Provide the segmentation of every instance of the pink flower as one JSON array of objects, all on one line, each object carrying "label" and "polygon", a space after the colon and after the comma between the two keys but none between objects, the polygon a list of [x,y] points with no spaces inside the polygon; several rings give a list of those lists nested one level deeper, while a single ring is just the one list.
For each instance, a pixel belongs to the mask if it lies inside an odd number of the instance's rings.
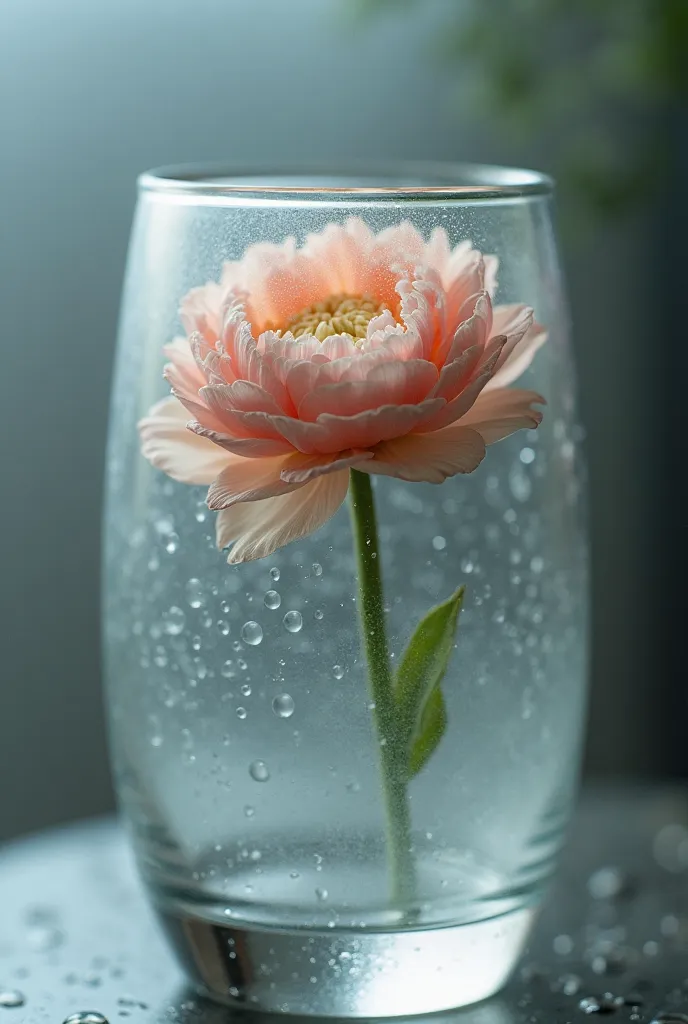
[{"label": "pink flower", "polygon": [[251,245],[240,261],[225,264],[221,280],[193,290],[182,301],[181,318],[187,334],[165,348],[171,361],[164,370],[173,394],[155,405],[139,425],[144,456],[174,479],[191,484],[210,484],[207,505],[217,512],[217,543],[222,549],[231,543],[230,564],[262,557],[322,526],[339,507],[347,495],[350,467],[407,480],[438,483],[455,474],[472,472],[484,458],[486,446],[522,428],[536,428],[542,417],[531,405],[545,401],[534,392],[505,387],[526,369],[547,333],[533,321],[533,310],[523,305],[492,306],[498,260],[480,254],[465,241],[452,250],[442,227],[434,230],[428,242],[407,221],[376,234],[356,217],[308,236],[301,249],[289,238],[282,244]]}]

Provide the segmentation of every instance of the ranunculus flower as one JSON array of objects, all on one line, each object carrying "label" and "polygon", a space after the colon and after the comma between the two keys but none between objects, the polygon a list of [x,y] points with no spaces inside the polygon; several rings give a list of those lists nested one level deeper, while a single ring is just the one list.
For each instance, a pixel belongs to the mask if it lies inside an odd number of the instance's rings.
[{"label": "ranunculus flower", "polygon": [[343,225],[330,224],[298,248],[294,241],[249,246],[241,260],[225,264],[221,280],[193,290],[182,300],[181,317],[187,335],[165,347],[171,361],[164,371],[173,393],[153,407],[140,424],[143,456],[175,479],[190,484],[210,484],[207,505],[217,512],[217,543],[221,549],[231,544],[230,564],[258,558],[321,527],[339,507],[347,495],[350,468],[407,480],[438,483],[455,474],[472,472],[485,456],[486,447],[519,429],[537,427],[542,417],[531,405],[545,401],[534,392],[506,387],[524,371],[547,336],[526,305],[491,306],[498,262],[463,243],[452,249],[442,227],[434,230],[428,242],[407,221],[376,234],[361,220],[353,217]]}]

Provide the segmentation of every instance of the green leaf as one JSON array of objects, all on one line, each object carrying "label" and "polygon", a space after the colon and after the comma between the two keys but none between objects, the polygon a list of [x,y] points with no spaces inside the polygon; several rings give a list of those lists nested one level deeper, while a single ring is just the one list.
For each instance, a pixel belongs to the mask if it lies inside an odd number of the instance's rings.
[{"label": "green leaf", "polygon": [[446,728],[447,716],[440,685],[447,669],[454,645],[459,615],[463,602],[466,587],[462,586],[446,601],[432,608],[417,626],[400,663],[395,680],[395,694],[401,743],[406,747],[409,778],[420,771],[437,747]]}]

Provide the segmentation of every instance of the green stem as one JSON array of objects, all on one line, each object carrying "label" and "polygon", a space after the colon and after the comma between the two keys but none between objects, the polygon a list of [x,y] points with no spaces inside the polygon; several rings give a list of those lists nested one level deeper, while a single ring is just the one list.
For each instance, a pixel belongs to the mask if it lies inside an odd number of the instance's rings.
[{"label": "green stem", "polygon": [[350,476],[350,507],[357,561],[359,589],[359,609],[368,668],[369,684],[373,705],[373,718],[380,749],[382,784],[387,819],[388,849],[392,900],[405,911],[414,894],[414,868],[411,850],[411,822],[407,789],[408,768],[399,735],[392,675],[386,637],[380,554],[373,492],[369,474],[352,469]]}]

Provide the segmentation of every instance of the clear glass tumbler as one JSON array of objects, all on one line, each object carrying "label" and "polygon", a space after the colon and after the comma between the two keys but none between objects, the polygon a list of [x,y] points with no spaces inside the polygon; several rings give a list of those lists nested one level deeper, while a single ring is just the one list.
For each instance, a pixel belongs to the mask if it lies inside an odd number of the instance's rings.
[{"label": "clear glass tumbler", "polygon": [[115,776],[143,878],[164,926],[198,988],[232,1005],[304,1014],[376,1017],[438,1011],[482,999],[502,986],[523,947],[560,847],[577,780],[586,677],[586,551],[573,369],[551,211],[551,182],[536,173],[487,167],[427,165],[379,168],[349,176],[164,171],[143,175],[127,272],[113,400],[107,483],[104,605],[107,683]]}]

